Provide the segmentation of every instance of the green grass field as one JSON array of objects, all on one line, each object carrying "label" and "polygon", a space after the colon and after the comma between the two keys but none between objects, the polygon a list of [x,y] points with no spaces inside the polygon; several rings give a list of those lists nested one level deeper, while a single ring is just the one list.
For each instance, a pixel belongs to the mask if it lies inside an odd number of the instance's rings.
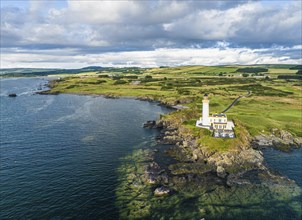
[{"label": "green grass field", "polygon": [[[195,127],[194,123],[201,114],[202,108],[202,98],[205,93],[209,94],[210,100],[210,113],[218,113],[222,111],[237,97],[250,91],[251,95],[242,99],[233,106],[227,113],[228,118],[236,121],[242,125],[241,130],[247,129],[250,135],[254,136],[263,133],[269,133],[272,128],[276,128],[289,131],[296,136],[302,136],[302,115],[301,111],[302,99],[301,81],[297,80],[281,80],[273,77],[269,79],[253,77],[243,77],[238,73],[234,73],[239,67],[223,66],[214,67],[196,66],[187,66],[183,67],[145,69],[142,73],[138,74],[113,74],[116,78],[110,77],[110,71],[106,75],[96,72],[90,72],[87,74],[60,76],[63,77],[60,81],[52,81],[50,93],[99,94],[113,96],[120,96],[148,98],[172,105],[181,104],[187,106],[196,113],[186,115],[184,125],[194,133],[202,137],[199,141],[203,144],[208,143],[213,149],[220,150],[225,150],[230,146],[239,144],[238,138],[233,140],[217,139],[197,131],[204,130]],[[280,73],[285,74],[292,74],[297,71],[284,68],[269,68],[267,74],[272,75]],[[175,112],[173,117],[183,118],[184,110]],[[225,76],[218,76],[222,72],[226,72]]]}]

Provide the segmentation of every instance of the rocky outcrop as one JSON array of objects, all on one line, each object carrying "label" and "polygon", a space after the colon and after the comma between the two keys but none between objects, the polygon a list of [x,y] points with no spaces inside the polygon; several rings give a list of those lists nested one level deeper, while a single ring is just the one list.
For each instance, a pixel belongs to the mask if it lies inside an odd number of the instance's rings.
[{"label": "rocky outcrop", "polygon": [[162,132],[156,137],[157,142],[161,144],[176,144],[182,141],[181,137],[178,134],[178,133],[177,129],[171,128],[166,128],[163,122],[161,122],[157,124],[160,124],[159,126],[157,125],[155,127],[159,128],[160,126],[165,128],[164,129],[160,131]]},{"label": "rocky outcrop", "polygon": [[227,176],[227,180],[226,183],[228,186],[249,185],[264,185],[268,186],[277,184],[281,186],[288,186],[293,185],[296,183],[294,181],[287,178],[273,173],[267,169],[262,169],[264,170],[250,170],[246,172],[242,172],[235,174],[231,174]]},{"label": "rocky outcrop", "polygon": [[217,166],[216,172],[218,177],[224,178],[228,175],[227,174],[225,170],[222,166]]},{"label": "rocky outcrop", "polygon": [[[161,133],[157,138],[158,145],[153,149],[137,150],[133,157],[127,157],[128,163],[124,164],[124,168],[119,170],[124,172],[123,181],[117,192],[119,205],[123,208],[122,212],[125,219],[156,219],[165,218],[182,219],[225,218],[235,207],[244,205],[247,215],[254,213],[257,207],[261,207],[261,215],[267,218],[271,218],[272,214],[263,215],[262,207],[276,207],[274,212],[280,209],[280,198],[283,204],[286,204],[286,211],[291,207],[298,207],[301,190],[293,181],[272,172],[263,165],[263,156],[260,150],[253,149],[250,143],[251,137],[246,133],[241,133],[241,137],[233,141],[236,146],[223,151],[214,150],[199,143],[200,139],[194,136],[194,130],[187,130],[185,126],[181,126],[185,120],[179,117],[175,117],[172,122],[164,119],[158,121],[155,126],[161,127]],[[163,207],[167,210],[174,210],[182,212],[193,212],[187,208],[189,203],[191,207],[198,207],[200,215],[192,216],[186,214],[172,215],[170,211],[167,217],[162,217]],[[282,219],[287,219],[282,210],[278,215]],[[300,211],[293,218],[301,219]],[[283,133],[283,139],[291,136]],[[211,213],[215,211],[215,216],[205,215]],[[245,213],[238,218],[246,217]],[[171,198],[164,198],[172,194]],[[216,214],[222,210],[222,214]],[[296,212],[290,210],[291,214]],[[160,215],[155,214],[159,211]]]},{"label": "rocky outcrop", "polygon": [[[144,182],[155,187],[154,196],[170,195],[171,190],[176,192],[196,189],[199,188],[206,192],[210,192],[218,187],[224,186],[235,187],[243,185],[264,185],[275,184],[284,185],[291,184],[291,181],[279,175],[272,174],[265,166],[262,152],[251,144],[252,139],[248,132],[239,123],[236,128],[241,130],[241,137],[234,142],[235,145],[227,150],[218,151],[213,148],[202,145],[199,141],[200,136],[195,136],[190,128],[181,125],[188,119],[177,117],[172,119],[164,117],[154,123],[153,121],[148,122],[152,128],[161,128],[161,131],[156,140],[161,145],[166,145],[165,150],[158,151],[154,151],[154,154],[159,154],[165,152],[168,157],[173,158],[173,162],[161,167],[157,162],[154,155],[152,160],[145,167],[144,176]],[[289,132],[278,131],[279,139],[287,143],[293,144],[299,141],[294,138]],[[259,140],[267,144],[274,142],[263,138]]]},{"label": "rocky outcrop", "polygon": [[288,151],[295,147],[302,147],[302,138],[300,137],[294,137],[291,133],[287,131],[281,130],[275,128],[271,130],[271,134],[263,134],[256,136],[255,137],[252,144],[254,148],[270,147],[274,147],[280,150],[287,151]]},{"label": "rocky outcrop", "polygon": [[165,169],[161,168],[157,163],[153,161],[153,158],[152,160],[149,164],[145,166],[144,177],[144,179],[147,184],[154,185],[160,183],[164,184],[168,184],[169,180],[169,178],[167,174]]},{"label": "rocky outcrop", "polygon": [[103,97],[107,99],[118,99],[121,97],[114,95],[104,95]]},{"label": "rocky outcrop", "polygon": [[[197,174],[201,174],[207,172],[215,172],[219,178],[224,178],[229,174],[243,172],[254,169],[264,169],[263,160],[264,160],[261,151],[253,149],[250,145],[243,145],[229,151],[218,152],[207,147],[201,146],[193,135],[183,127],[178,127],[174,124],[164,120],[157,122],[164,126],[161,134],[158,138],[158,142],[162,144],[171,144],[176,145],[168,149],[167,152],[170,156],[179,161],[179,163],[168,166],[172,174],[186,174],[190,173]],[[249,143],[250,137],[246,137],[246,142]]]},{"label": "rocky outcrop", "polygon": [[154,192],[154,195],[157,196],[164,196],[169,195],[170,191],[171,190],[167,187],[163,186],[156,188]]},{"label": "rocky outcrop", "polygon": [[12,93],[7,96],[9,97],[16,97],[18,96],[14,93]]},{"label": "rocky outcrop", "polygon": [[297,146],[302,147],[302,137],[298,137],[294,138],[294,143],[298,144],[297,145]]},{"label": "rocky outcrop", "polygon": [[144,128],[154,128],[155,124],[156,126],[156,121],[152,120],[148,120],[150,121],[145,122],[143,125]]}]

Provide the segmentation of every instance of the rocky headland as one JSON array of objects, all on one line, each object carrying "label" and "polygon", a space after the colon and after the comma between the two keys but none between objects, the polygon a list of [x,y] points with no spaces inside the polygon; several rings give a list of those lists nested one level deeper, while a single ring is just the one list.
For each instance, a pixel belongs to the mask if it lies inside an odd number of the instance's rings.
[{"label": "rocky headland", "polygon": [[[270,179],[281,184],[289,184],[294,182],[279,175],[272,173],[264,164],[264,160],[262,152],[253,145],[255,141],[248,133],[247,131],[244,132],[244,136],[240,137],[241,141],[238,145],[227,151],[221,151],[213,150],[209,147],[201,145],[191,132],[186,129],[185,127],[178,125],[171,120],[162,119],[155,122],[149,122],[149,125],[153,125],[154,128],[160,128],[161,132],[157,139],[158,144],[170,145],[165,151],[168,156],[173,158],[176,162],[167,166],[167,170],[161,169],[153,160],[146,170],[146,182],[152,184],[159,182],[165,185],[168,181],[167,179],[175,183],[180,175],[183,181],[192,181],[200,175],[213,175],[219,178],[218,182],[230,186],[238,184],[252,184],[251,173],[253,177],[258,173],[261,177],[258,183],[265,183]],[[295,144],[293,140],[290,144]],[[170,178],[165,175],[168,173]],[[242,125],[236,124],[240,127]],[[288,138],[290,136],[286,133]],[[164,173],[164,179],[162,176]]]},{"label": "rocky headland", "polygon": [[[299,204],[302,195],[301,188],[293,181],[273,171],[266,167],[262,152],[255,145],[255,139],[250,136],[248,132],[239,122],[235,121],[236,128],[240,130],[232,148],[225,150],[214,149],[199,141],[198,131],[184,125],[188,117],[192,117],[193,112],[188,109],[187,113],[163,116],[157,121],[149,121],[143,126],[147,128],[159,129],[159,134],[156,139],[157,144],[147,148],[137,150],[131,155],[126,158],[120,169],[120,184],[117,191],[117,203],[124,206],[120,211],[121,219],[199,219],[203,218],[216,219],[232,219],[236,218],[253,219],[259,214],[264,219],[269,219],[277,214],[281,219],[288,217],[288,212],[295,219],[301,218],[301,210]],[[263,206],[270,207],[264,213]]]},{"label": "rocky headland", "polygon": [[273,147],[279,150],[285,151],[289,151],[294,148],[297,148],[302,147],[302,137],[294,137],[290,132],[273,128],[275,129],[271,129],[271,133],[269,134],[263,134],[255,136],[253,141],[252,142],[253,147],[256,149],[260,149],[264,147]]},{"label": "rocky headland", "polygon": [[[273,184],[290,186],[295,184],[295,182],[273,171],[266,167],[263,155],[261,151],[262,147],[273,147],[279,150],[285,151],[289,151],[294,148],[302,147],[302,138],[293,136],[290,132],[277,129],[271,129],[271,134],[263,134],[252,137],[246,129],[240,122],[235,120],[236,129],[241,131],[236,134],[238,139],[230,149],[222,150],[213,149],[210,145],[199,143],[200,136],[196,135],[194,129],[184,126],[184,123],[192,118],[198,118],[198,113],[191,109],[187,109],[180,107],[186,110],[176,111],[185,113],[180,114],[176,112],[175,116],[167,115],[156,121],[147,121],[143,126],[144,128],[159,129],[161,133],[155,138],[159,147],[165,145],[164,150],[157,149],[148,154],[149,163],[144,165],[144,173],[142,182],[148,185],[156,186],[153,190],[154,196],[166,196],[178,191],[193,183],[197,188],[206,183],[210,183],[211,187],[218,186],[230,187],[242,185],[262,185]],[[177,103],[161,102],[159,104],[170,107],[180,106],[192,100],[183,100]],[[172,158],[168,164],[157,161],[157,154],[163,154],[167,157]],[[145,97],[139,100],[149,101],[153,99]]]}]

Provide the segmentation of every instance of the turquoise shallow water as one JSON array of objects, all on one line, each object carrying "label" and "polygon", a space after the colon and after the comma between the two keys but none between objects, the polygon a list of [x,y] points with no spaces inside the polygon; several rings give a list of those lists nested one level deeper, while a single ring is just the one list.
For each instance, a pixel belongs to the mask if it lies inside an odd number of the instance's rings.
[{"label": "turquoise shallow water", "polygon": [[[168,109],[158,106],[154,103],[144,102],[136,100],[124,99],[111,100],[98,97],[71,95],[45,96],[39,95],[32,95],[34,91],[43,81],[42,79],[1,79],[1,148],[0,205],[1,209],[0,219],[40,219],[59,218],[68,219],[72,218],[85,219],[117,219],[118,213],[115,203],[115,189],[117,181],[116,170],[120,162],[120,158],[128,154],[139,145],[148,145],[154,138],[157,131],[143,129],[142,125],[146,120],[155,119],[161,114],[169,111]],[[16,92],[19,97],[13,98],[6,97],[9,92]]]},{"label": "turquoise shallow water", "polygon": [[[1,209],[0,219],[118,219],[118,213],[119,207],[116,207],[116,191],[118,184],[118,174],[117,169],[124,163],[121,159],[140,148],[146,148],[154,143],[154,138],[158,131],[141,128],[144,121],[158,118],[160,114],[171,111],[152,103],[128,99],[106,99],[99,97],[71,95],[46,96],[38,95],[33,95],[37,88],[47,81],[37,78],[21,78],[17,79],[0,79],[0,132],[0,205]],[[290,153],[284,153],[268,149],[263,152],[267,162],[270,167],[295,180],[301,187],[301,150],[297,150]],[[181,207],[191,206],[190,202],[176,204]],[[17,93],[17,98],[8,98],[8,93]],[[239,206],[235,208],[240,211],[243,207]],[[269,208],[263,206],[263,210]],[[169,213],[162,213],[169,216]]]}]

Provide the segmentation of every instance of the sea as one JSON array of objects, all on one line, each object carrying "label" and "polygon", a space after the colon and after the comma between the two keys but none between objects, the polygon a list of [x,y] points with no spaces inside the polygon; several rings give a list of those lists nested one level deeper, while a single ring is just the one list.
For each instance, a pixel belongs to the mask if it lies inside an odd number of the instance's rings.
[{"label": "sea", "polygon": [[[142,145],[150,145],[159,131],[142,128],[143,123],[148,120],[156,120],[162,114],[172,111],[155,103],[130,99],[108,99],[98,96],[64,95],[39,95],[35,94],[48,80],[40,78],[10,78],[1,80],[1,113],[0,117],[1,131],[0,208],[1,206],[0,219],[118,219],[118,210],[115,204],[115,190],[117,182],[117,174],[116,170],[120,163],[120,159]],[[18,97],[8,97],[8,93],[16,93]]]},{"label": "sea", "polygon": [[[0,215],[0,219],[119,219],[119,208],[116,204],[116,189],[118,182],[118,167],[123,163],[121,159],[137,149],[154,145],[154,139],[159,131],[152,129],[143,129],[143,123],[148,120],[156,120],[162,115],[172,111],[156,103],[123,98],[117,99],[109,99],[99,96],[89,96],[65,94],[55,95],[39,95],[35,93],[45,88],[49,78],[0,78]],[[301,168],[302,149],[298,149],[289,153],[285,153],[267,148],[264,152],[267,166],[296,181],[302,187]],[[7,97],[11,93],[16,93],[18,97]]]}]

